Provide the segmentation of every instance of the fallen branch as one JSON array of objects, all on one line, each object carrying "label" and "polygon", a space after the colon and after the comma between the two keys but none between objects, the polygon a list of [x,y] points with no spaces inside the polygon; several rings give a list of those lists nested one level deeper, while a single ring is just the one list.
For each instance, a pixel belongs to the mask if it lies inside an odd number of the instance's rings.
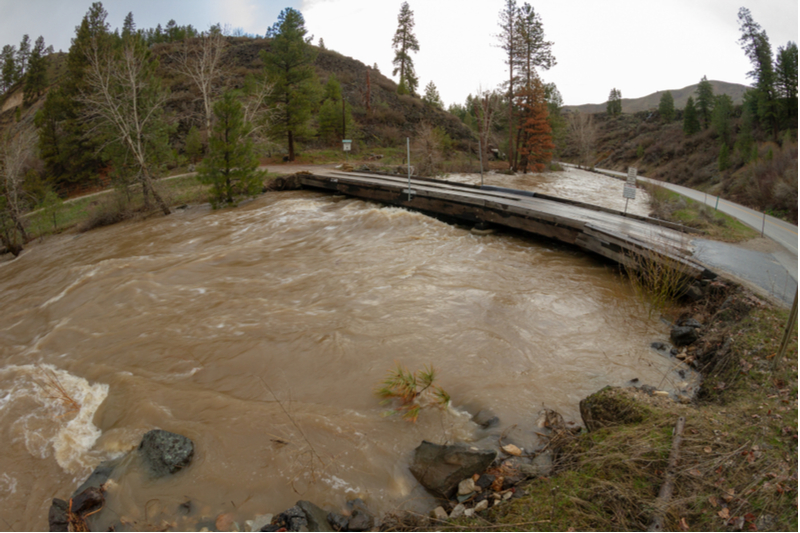
[{"label": "fallen branch", "polygon": [[655,503],[655,510],[653,518],[647,531],[663,531],[666,512],[673,493],[676,466],[679,459],[679,450],[685,423],[685,417],[679,417],[674,430],[671,450],[669,458],[664,482],[661,487],[660,491]]}]

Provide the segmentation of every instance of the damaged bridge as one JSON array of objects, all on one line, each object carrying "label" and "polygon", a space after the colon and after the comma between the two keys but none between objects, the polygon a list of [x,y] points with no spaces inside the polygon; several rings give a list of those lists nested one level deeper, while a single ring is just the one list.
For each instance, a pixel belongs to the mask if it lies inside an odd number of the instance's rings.
[{"label": "damaged bridge", "polygon": [[345,172],[333,170],[320,170],[312,173],[304,172],[276,179],[271,189],[309,188],[405,208],[441,217],[455,219],[471,225],[507,227],[558,240],[600,255],[630,268],[638,268],[644,257],[650,265],[653,261],[679,269],[692,278],[715,277],[713,273],[691,259],[689,228],[667,222],[532,192],[455,183],[432,179],[411,177],[410,185],[406,177],[360,172]]}]

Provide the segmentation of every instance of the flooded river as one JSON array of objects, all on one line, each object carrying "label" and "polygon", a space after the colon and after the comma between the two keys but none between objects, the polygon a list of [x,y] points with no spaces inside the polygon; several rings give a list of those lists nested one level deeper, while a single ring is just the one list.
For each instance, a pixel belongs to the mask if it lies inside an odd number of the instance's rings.
[{"label": "flooded river", "polygon": [[[302,191],[269,194],[236,209],[215,211],[200,205],[156,219],[121,224],[79,235],[63,235],[29,247],[17,260],[0,262],[0,427],[4,449],[0,459],[0,513],[8,529],[46,529],[51,498],[66,498],[100,461],[125,455],[149,429],[161,428],[193,438],[196,451],[193,465],[174,476],[154,481],[144,478],[133,459],[109,493],[103,526],[121,518],[139,531],[176,515],[179,504],[191,499],[199,517],[231,512],[239,523],[261,513],[278,513],[303,498],[336,510],[353,497],[362,497],[376,514],[399,509],[427,510],[433,501],[408,472],[409,457],[421,440],[496,442],[498,433],[517,425],[508,435],[521,447],[534,448],[536,414],[546,406],[579,423],[578,400],[608,384],[621,385],[634,378],[664,388],[677,385],[671,362],[649,349],[651,341],[668,339],[667,327],[646,312],[615,268],[570,247],[511,235],[476,236],[466,229],[397,208]],[[416,425],[386,415],[372,391],[397,363],[413,370],[434,364],[440,385],[453,397],[450,410],[424,410]],[[498,428],[482,431],[469,418],[478,409],[490,409],[502,420]]]}]

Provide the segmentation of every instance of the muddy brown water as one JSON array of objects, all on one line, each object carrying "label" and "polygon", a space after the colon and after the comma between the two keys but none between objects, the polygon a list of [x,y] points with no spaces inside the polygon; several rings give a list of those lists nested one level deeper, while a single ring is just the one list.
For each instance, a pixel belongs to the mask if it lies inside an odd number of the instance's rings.
[{"label": "muddy brown water", "polygon": [[[122,224],[79,235],[63,235],[29,247],[17,260],[0,262],[0,425],[3,447],[0,463],[0,526],[16,530],[46,529],[50,499],[67,497],[98,463],[135,449],[145,431],[160,428],[186,435],[196,443],[194,464],[173,477],[152,481],[140,471],[136,454],[126,455],[118,482],[110,486],[99,528],[122,519],[132,529],[163,526],[165,518],[181,529],[229,511],[240,524],[260,513],[278,513],[303,498],[336,510],[350,498],[361,497],[376,514],[401,509],[427,510],[433,501],[408,472],[409,457],[420,441],[494,443],[502,430],[521,447],[535,449],[537,413],[546,406],[579,423],[578,400],[604,386],[624,384],[633,378],[665,388],[679,386],[672,363],[649,349],[653,340],[667,340],[667,327],[646,310],[614,268],[567,246],[511,235],[476,236],[466,229],[397,208],[302,191],[270,194],[235,209],[215,211],[200,205],[164,217]],[[425,409],[416,425],[386,415],[372,391],[396,363],[414,370],[433,363],[441,386],[453,396],[451,409]],[[468,413],[490,408],[501,420],[499,428],[479,430]],[[59,397],[54,381],[81,407],[76,411]],[[191,499],[193,516],[180,519],[178,505]]]}]

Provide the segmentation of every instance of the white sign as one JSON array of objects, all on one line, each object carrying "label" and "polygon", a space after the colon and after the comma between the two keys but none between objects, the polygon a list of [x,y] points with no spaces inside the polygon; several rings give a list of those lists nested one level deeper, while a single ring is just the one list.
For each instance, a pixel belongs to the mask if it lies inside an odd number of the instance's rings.
[{"label": "white sign", "polygon": [[343,140],[343,151],[351,151],[351,148],[352,140]]},{"label": "white sign", "polygon": [[637,175],[638,169],[635,167],[629,167],[628,169],[627,184],[631,185],[635,187],[637,182]]},{"label": "white sign", "polygon": [[627,183],[626,183],[623,190],[623,197],[627,199],[635,199],[636,195],[636,187],[631,186]]}]

